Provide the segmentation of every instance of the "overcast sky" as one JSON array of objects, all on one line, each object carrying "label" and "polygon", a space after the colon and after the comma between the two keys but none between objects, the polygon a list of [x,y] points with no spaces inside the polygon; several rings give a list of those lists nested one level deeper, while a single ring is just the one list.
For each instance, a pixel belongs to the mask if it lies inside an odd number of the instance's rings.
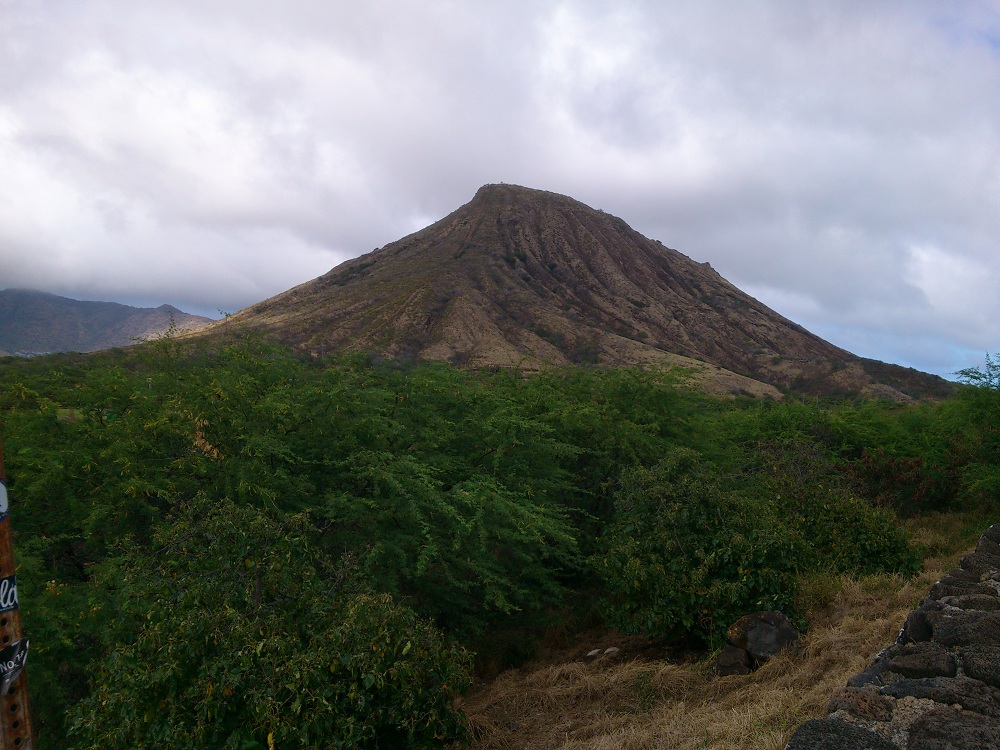
[{"label": "overcast sky", "polygon": [[482,183],[509,182],[566,194],[625,219],[636,230],[713,267],[733,283],[804,327],[857,354],[944,374],[977,364],[1000,343],[1000,2],[836,0],[550,1],[142,0],[0,0],[0,288],[25,287],[73,297],[148,306],[166,303],[214,317],[262,300],[431,223],[469,201]]}]

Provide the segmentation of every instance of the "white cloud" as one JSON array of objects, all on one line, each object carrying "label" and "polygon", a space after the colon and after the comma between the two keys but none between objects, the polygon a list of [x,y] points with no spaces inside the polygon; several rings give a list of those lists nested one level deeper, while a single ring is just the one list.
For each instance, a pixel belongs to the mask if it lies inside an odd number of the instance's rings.
[{"label": "white cloud", "polygon": [[996,297],[1000,260],[988,265],[973,258],[961,256],[931,245],[909,247],[910,257],[904,276],[920,289],[934,311],[935,329],[941,335],[951,335],[954,339],[971,347],[988,347],[995,344],[996,322],[1000,313],[1000,300]]},{"label": "white cloud", "polygon": [[340,261],[391,241],[455,209],[483,183],[505,181],[563,192],[622,217],[635,228],[712,266],[780,312],[846,346],[883,359],[916,352],[908,363],[944,372],[938,350],[951,360],[997,346],[995,241],[1000,229],[1000,9],[996,2],[822,3],[687,0],[606,4],[585,0],[316,3],[307,0],[131,3],[115,0],[0,0],[0,284],[34,286],[72,295],[187,304],[202,310],[235,309],[322,273]]}]

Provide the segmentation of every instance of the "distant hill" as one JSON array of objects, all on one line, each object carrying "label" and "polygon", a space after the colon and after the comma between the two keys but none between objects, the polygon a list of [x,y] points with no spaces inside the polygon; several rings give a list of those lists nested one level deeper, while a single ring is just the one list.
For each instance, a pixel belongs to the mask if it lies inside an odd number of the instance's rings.
[{"label": "distant hill", "polygon": [[443,360],[474,367],[516,367],[534,369],[548,365],[593,364],[612,366],[671,364],[689,366],[718,389],[777,394],[780,387],[815,393],[864,393],[901,399],[947,392],[950,384],[938,377],[860,358],[806,331],[724,280],[715,270],[633,230],[623,220],[563,195],[511,185],[486,185],[467,204],[429,227],[339,266],[320,277],[241,311],[208,331],[232,324],[259,329],[278,340],[315,355],[348,350],[372,351],[386,357]]},{"label": "distant hill", "polygon": [[19,289],[0,290],[0,355],[32,356],[57,352],[87,352],[129,345],[141,340],[157,338],[167,332],[172,321],[177,331],[193,331],[214,321],[206,317],[191,315],[167,304],[154,308],[140,308],[109,302],[80,301],[38,291]]}]

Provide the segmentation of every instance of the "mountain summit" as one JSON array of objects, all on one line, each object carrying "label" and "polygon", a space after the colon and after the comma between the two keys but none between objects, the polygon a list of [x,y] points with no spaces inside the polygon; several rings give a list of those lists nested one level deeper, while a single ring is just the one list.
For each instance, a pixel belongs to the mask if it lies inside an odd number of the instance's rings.
[{"label": "mountain summit", "polygon": [[563,195],[506,184],[482,186],[470,202],[427,228],[341,265],[321,277],[238,312],[229,321],[261,330],[296,348],[318,354],[347,350],[371,351],[392,358],[443,360],[475,367],[522,367],[591,363],[618,366],[703,362],[778,387],[811,384],[818,390],[862,391],[880,383],[923,392],[941,387],[932,376],[861,359],[817,337],[733,286],[711,268],[636,232],[625,221]]}]

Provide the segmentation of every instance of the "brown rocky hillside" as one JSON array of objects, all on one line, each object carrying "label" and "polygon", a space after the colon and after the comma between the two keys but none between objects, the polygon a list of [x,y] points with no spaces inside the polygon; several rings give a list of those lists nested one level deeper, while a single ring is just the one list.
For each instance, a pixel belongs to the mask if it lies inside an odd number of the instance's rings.
[{"label": "brown rocky hillside", "polygon": [[501,183],[482,187],[472,201],[427,228],[339,266],[324,275],[232,315],[229,322],[258,329],[301,350],[319,354],[348,350],[372,351],[387,357],[444,360],[475,367],[537,367],[575,363],[627,366],[661,363],[687,365],[723,389],[778,393],[773,386],[816,392],[867,392],[897,397],[932,394],[949,386],[941,379],[895,366],[863,360],[815,336],[727,282],[715,270],[632,230],[623,220],[561,195]]}]

